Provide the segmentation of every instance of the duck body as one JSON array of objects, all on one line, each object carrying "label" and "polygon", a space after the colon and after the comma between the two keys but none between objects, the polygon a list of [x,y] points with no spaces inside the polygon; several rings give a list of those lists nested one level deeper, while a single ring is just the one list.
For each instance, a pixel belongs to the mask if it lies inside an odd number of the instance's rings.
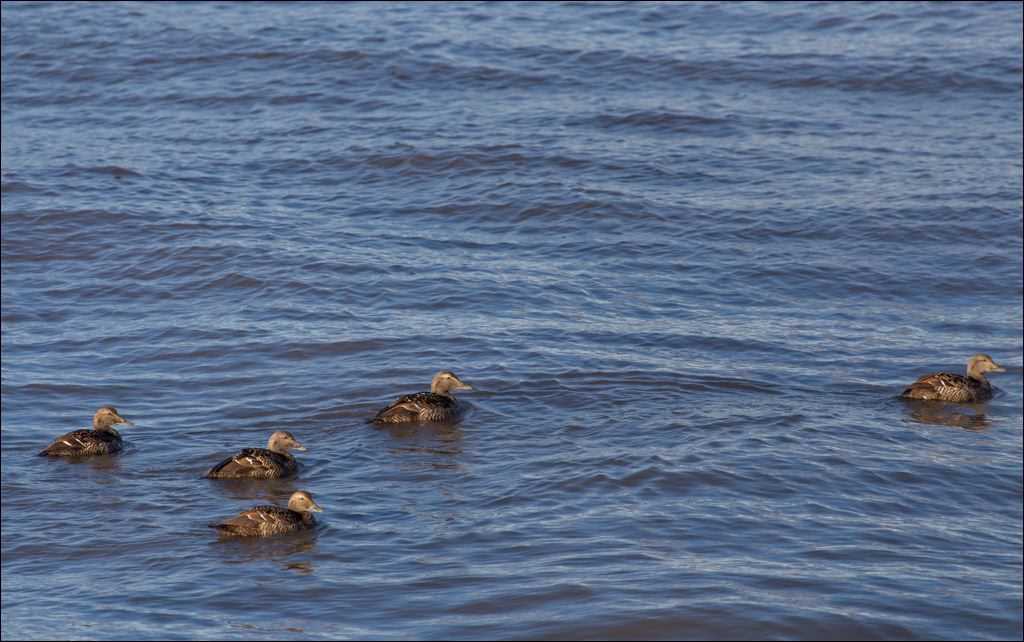
[{"label": "duck body", "polygon": [[240,478],[263,479],[269,479],[289,477],[297,473],[297,461],[289,454],[282,454],[263,448],[246,448],[231,457],[225,459],[210,469],[205,476],[209,478],[236,479]]},{"label": "duck body", "polygon": [[451,371],[442,371],[435,376],[432,382],[430,392],[421,392],[402,396],[394,402],[377,413],[372,422],[380,424],[390,424],[424,422],[458,422],[464,414],[464,406],[450,392],[459,389],[472,390],[471,386],[463,382]]},{"label": "duck body", "polygon": [[377,414],[373,421],[377,423],[443,422],[448,421],[455,421],[462,417],[463,411],[458,401],[452,396],[437,394],[429,392],[421,392],[403,396]]},{"label": "duck body", "polygon": [[978,355],[973,356],[968,362],[967,376],[945,372],[934,373],[922,376],[904,390],[900,396],[906,399],[945,401],[957,403],[974,403],[986,401],[992,398],[994,389],[985,377],[985,372],[1002,372],[1006,370],[998,365],[987,355]]},{"label": "duck body", "polygon": [[132,422],[122,417],[113,406],[103,406],[93,416],[93,429],[82,429],[69,432],[59,437],[39,453],[40,456],[63,457],[75,457],[112,454],[120,452],[123,448],[123,440],[120,434],[113,426],[119,424],[134,425]]},{"label": "duck body", "polygon": [[274,479],[294,476],[298,470],[298,463],[288,450],[306,450],[289,432],[279,431],[271,435],[267,448],[245,448],[238,453],[221,461],[206,473],[205,477],[215,479]]},{"label": "duck body", "polygon": [[992,396],[992,385],[986,380],[978,380],[966,376],[944,372],[940,372],[923,376],[904,390],[901,396],[908,399],[937,400],[948,401],[960,403],[970,403],[989,400]]},{"label": "duck body", "polygon": [[123,450],[123,440],[118,431],[112,428],[101,430],[82,429],[69,432],[55,439],[52,443],[39,453],[40,456],[57,456],[70,457],[114,454]]},{"label": "duck body", "polygon": [[312,512],[321,512],[322,508],[313,500],[312,495],[305,491],[295,491],[289,500],[288,508],[272,505],[257,506],[241,512],[236,516],[223,522],[209,525],[223,536],[248,537],[265,537],[299,532],[312,529],[317,525]]},{"label": "duck body", "polygon": [[210,525],[220,533],[230,536],[253,537],[263,537],[309,530],[315,526],[315,519],[311,513],[302,513],[274,505],[261,505],[241,512],[237,516],[219,524]]}]

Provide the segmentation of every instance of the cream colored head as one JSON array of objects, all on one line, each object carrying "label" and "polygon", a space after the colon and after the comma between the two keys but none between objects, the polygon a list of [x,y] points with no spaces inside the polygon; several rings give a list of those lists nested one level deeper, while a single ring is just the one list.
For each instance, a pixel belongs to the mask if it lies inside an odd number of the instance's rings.
[{"label": "cream colored head", "polygon": [[121,416],[115,408],[111,406],[105,406],[98,409],[93,418],[93,428],[97,430],[105,430],[119,424],[125,424],[131,426],[135,426],[132,422]]},{"label": "cream colored head", "polygon": [[288,455],[288,451],[292,449],[305,452],[306,448],[289,432],[285,431],[276,431],[269,437],[267,448],[272,451]]},{"label": "cream colored head", "polygon": [[431,392],[437,394],[448,395],[451,390],[473,390],[472,386],[461,381],[457,375],[450,371],[442,371],[433,377],[431,388]]},{"label": "cream colored head", "polygon": [[311,512],[322,512],[322,508],[317,504],[310,493],[306,491],[296,491],[291,496],[288,503],[288,508],[293,511],[302,513]]},{"label": "cream colored head", "polygon": [[984,378],[984,373],[989,372],[1005,372],[1005,368],[997,364],[989,355],[983,354],[977,354],[968,359],[967,370],[967,375],[976,378]]}]

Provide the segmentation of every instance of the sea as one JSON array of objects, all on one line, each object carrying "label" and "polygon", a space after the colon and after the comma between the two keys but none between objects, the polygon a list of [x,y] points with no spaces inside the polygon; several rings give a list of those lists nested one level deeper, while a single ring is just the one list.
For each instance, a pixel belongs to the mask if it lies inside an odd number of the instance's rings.
[{"label": "sea", "polygon": [[[2,2],[2,422],[2,637],[12,639],[608,639],[1022,639],[1022,461],[1024,310],[1022,4],[1018,2],[457,2]],[[257,504],[284,504],[295,490],[308,490],[324,508],[313,531],[267,539],[221,539],[207,526]],[[460,423],[378,427],[368,420],[400,395],[425,390],[440,370],[451,370],[475,388],[456,395],[468,410]],[[308,447],[293,479],[236,483],[203,479],[210,465],[287,430]],[[991,402],[970,405],[902,401],[903,387],[930,371],[961,373],[978,352],[1002,364]],[[103,404],[134,421],[120,455],[71,460],[36,456],[52,440],[89,422]]]}]

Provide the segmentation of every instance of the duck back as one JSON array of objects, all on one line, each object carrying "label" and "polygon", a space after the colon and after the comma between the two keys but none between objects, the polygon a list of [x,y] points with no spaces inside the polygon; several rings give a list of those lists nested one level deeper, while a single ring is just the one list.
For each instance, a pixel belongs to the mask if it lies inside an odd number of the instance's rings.
[{"label": "duck back", "polygon": [[204,476],[208,478],[231,479],[270,479],[281,478],[293,475],[297,472],[297,461],[289,455],[280,453],[263,448],[247,448],[234,455],[225,459],[214,466]]},{"label": "duck back", "polygon": [[121,451],[123,447],[123,442],[120,434],[111,429],[105,430],[96,430],[82,429],[67,433],[55,439],[52,443],[39,453],[40,456],[57,456],[72,457],[111,454]]},{"label": "duck back", "polygon": [[224,522],[209,525],[222,535],[229,536],[252,537],[263,537],[302,531],[313,528],[315,521],[311,514],[304,514],[282,507],[270,505],[253,507]]},{"label": "duck back", "polygon": [[902,392],[901,397],[911,399],[947,401],[961,403],[968,403],[984,401],[992,398],[992,388],[988,381],[951,373],[940,372],[922,376]]},{"label": "duck back", "polygon": [[458,401],[454,397],[430,392],[422,392],[403,396],[377,414],[373,420],[374,423],[382,423],[386,424],[416,422],[443,422],[457,420],[461,415],[461,408]]}]

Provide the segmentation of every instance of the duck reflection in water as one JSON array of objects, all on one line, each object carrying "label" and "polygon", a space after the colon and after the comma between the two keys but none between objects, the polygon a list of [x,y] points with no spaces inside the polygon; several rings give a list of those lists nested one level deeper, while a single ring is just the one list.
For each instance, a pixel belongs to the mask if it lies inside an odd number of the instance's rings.
[{"label": "duck reflection in water", "polygon": [[[315,571],[311,554],[315,551],[319,529],[315,529],[269,538],[219,538],[210,544],[219,550],[226,564],[248,564],[267,561],[274,562],[283,570],[309,575]],[[289,559],[300,555],[301,559]]]},{"label": "duck reflection in water", "polygon": [[68,457],[63,459],[69,464],[76,466],[83,466],[93,471],[104,474],[101,476],[97,475],[97,479],[115,483],[118,481],[116,477],[111,477],[110,473],[119,471],[122,467],[122,459],[119,457]]},{"label": "duck reflection in water", "polygon": [[[987,429],[991,422],[985,415],[987,404],[982,403],[974,404],[957,404],[937,403],[933,401],[910,400],[905,402],[911,419],[916,422],[955,427],[971,431],[983,431]],[[974,409],[973,413],[964,411],[968,409]]]},{"label": "duck reflection in water", "polygon": [[416,425],[390,425],[385,430],[395,443],[388,449],[393,455],[406,457],[405,463],[413,462],[416,467],[428,467],[438,469],[458,469],[460,466],[456,458],[463,453],[463,430],[457,425]]}]

